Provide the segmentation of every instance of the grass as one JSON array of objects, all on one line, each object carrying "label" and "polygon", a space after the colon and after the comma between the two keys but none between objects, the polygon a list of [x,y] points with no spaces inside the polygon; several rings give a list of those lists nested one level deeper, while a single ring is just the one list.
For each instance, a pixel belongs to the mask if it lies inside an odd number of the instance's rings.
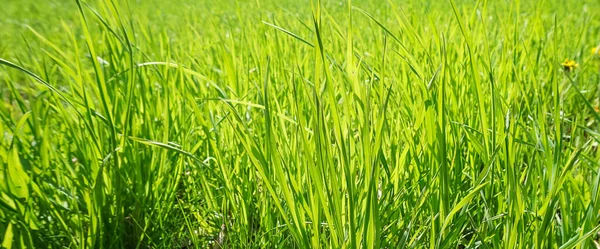
[{"label": "grass", "polygon": [[[600,56],[589,52],[600,43],[600,9],[595,1],[464,1],[279,1],[105,0],[37,1],[5,2],[0,12],[0,164],[0,236],[4,248],[557,248],[597,248],[600,225],[600,172],[599,131]],[[578,67],[563,67],[564,58],[576,61]]]}]

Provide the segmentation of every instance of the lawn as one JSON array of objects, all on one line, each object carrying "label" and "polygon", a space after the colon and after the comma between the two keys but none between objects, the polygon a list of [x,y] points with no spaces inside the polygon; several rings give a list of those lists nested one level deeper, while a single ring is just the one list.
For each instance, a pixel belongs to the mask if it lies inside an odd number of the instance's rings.
[{"label": "lawn", "polygon": [[600,152],[598,148],[600,128],[600,6],[596,0],[407,0],[43,0],[6,0],[0,3],[0,236],[3,248],[252,248],[534,248],[571,249],[600,248]]}]

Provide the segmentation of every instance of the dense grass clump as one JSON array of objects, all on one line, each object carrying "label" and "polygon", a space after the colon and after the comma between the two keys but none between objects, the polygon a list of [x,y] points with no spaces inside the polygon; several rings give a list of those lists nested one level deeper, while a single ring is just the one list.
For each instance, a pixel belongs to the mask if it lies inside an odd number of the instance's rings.
[{"label": "dense grass clump", "polygon": [[82,0],[60,1],[9,0],[0,6],[0,208],[0,236],[4,248],[508,248],[596,248],[600,226],[600,154],[597,143],[600,138],[600,54],[596,47],[600,41],[600,6],[596,0],[494,1],[449,0],[407,1],[302,1]]}]

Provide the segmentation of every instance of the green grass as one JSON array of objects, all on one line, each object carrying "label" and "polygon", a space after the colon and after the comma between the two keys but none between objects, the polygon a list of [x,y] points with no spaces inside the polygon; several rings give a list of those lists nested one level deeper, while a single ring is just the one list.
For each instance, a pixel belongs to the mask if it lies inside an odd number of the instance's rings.
[{"label": "green grass", "polygon": [[[442,0],[415,1],[290,1],[94,0],[44,1],[5,1],[0,9],[0,237],[3,248],[505,248],[596,248],[600,226],[600,153],[597,148],[600,135],[600,60],[590,51],[600,43],[600,8],[595,0],[495,1]],[[580,64],[572,70],[562,69],[566,57]]]}]

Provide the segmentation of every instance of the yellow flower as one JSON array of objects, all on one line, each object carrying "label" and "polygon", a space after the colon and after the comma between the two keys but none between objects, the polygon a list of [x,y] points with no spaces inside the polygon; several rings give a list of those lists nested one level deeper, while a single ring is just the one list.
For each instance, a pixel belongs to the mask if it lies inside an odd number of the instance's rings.
[{"label": "yellow flower", "polygon": [[565,61],[560,65],[562,65],[564,70],[568,72],[572,71],[573,70],[579,66],[580,65],[573,60],[567,59],[565,59]]},{"label": "yellow flower", "polygon": [[599,45],[596,47],[592,48],[591,52],[593,56],[597,57],[598,59],[600,56],[600,45]]}]

